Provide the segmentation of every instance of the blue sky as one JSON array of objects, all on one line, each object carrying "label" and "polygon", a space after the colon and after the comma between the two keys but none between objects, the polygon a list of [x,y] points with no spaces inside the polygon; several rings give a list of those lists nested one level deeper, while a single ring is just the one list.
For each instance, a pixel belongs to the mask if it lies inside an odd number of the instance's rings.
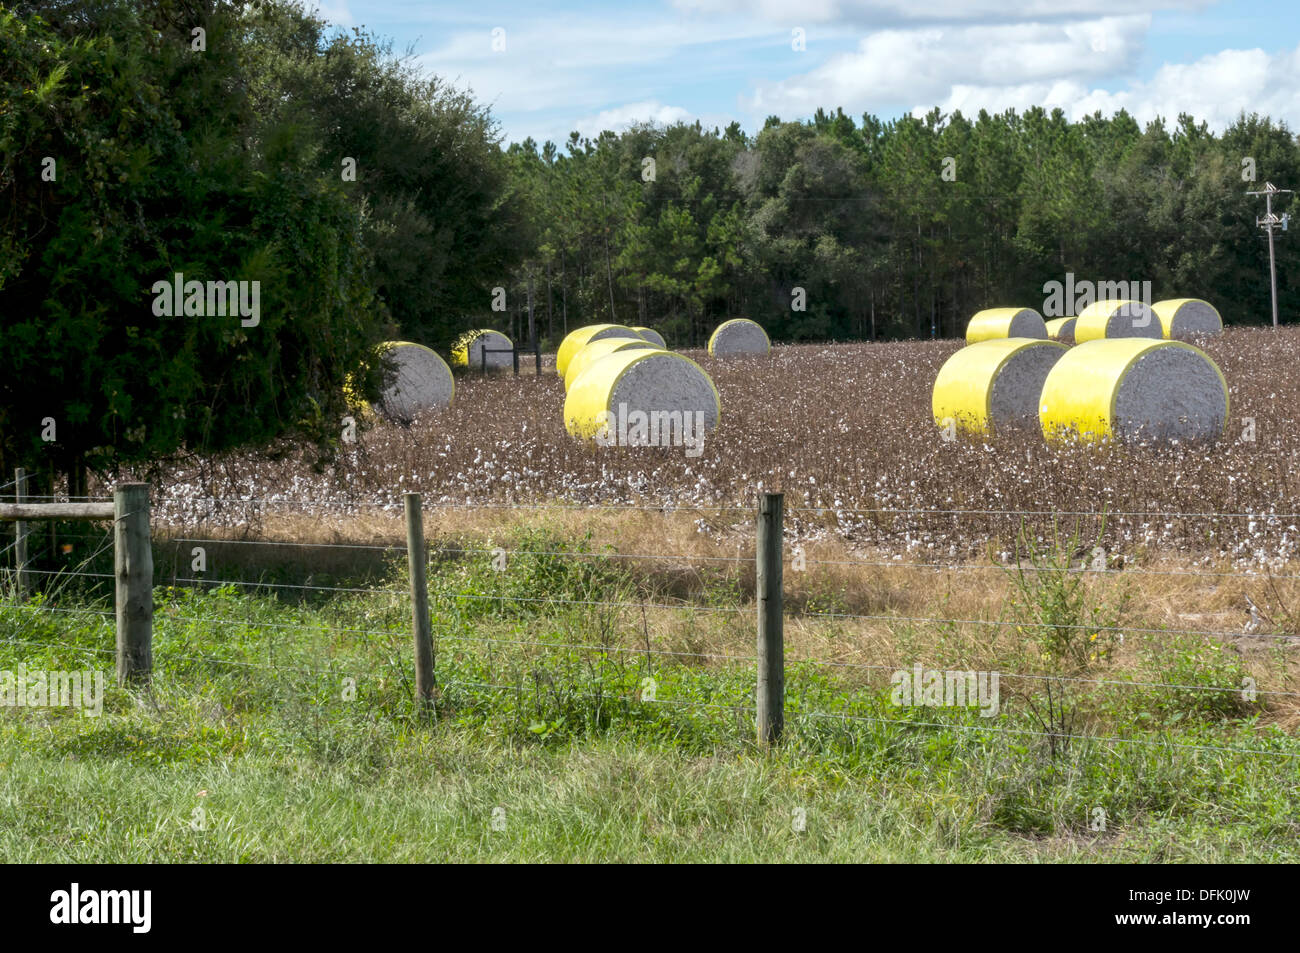
[{"label": "blue sky", "polygon": [[968,113],[1034,105],[1059,106],[1072,116],[1126,107],[1142,121],[1187,111],[1220,130],[1243,109],[1267,113],[1300,130],[1300,18],[1293,3],[1264,0],[670,0],[540,3],[403,0],[319,0],[320,13],[335,24],[364,26],[416,55],[421,64],[489,102],[507,140],[563,141],[572,129],[588,135],[642,121],[700,120],[712,127],[735,120],[752,132],[770,115],[804,119],[819,106],[841,106],[855,118],[866,110],[887,118],[936,107]]}]

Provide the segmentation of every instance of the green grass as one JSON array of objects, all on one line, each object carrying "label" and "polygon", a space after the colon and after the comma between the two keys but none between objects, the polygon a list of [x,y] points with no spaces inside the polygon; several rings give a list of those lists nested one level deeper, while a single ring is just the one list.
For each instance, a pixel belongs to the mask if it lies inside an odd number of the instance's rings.
[{"label": "green grass", "polygon": [[[64,709],[0,710],[0,859],[7,862],[344,861],[1218,861],[1300,861],[1300,759],[1198,746],[1300,755],[1295,736],[1259,720],[1264,709],[1184,690],[1080,693],[1070,701],[1086,734],[1146,739],[1150,745],[1074,740],[1054,755],[1027,707],[1012,704],[993,729],[973,711],[892,707],[886,675],[801,663],[788,666],[788,735],[778,751],[763,753],[752,742],[753,664],[624,651],[642,643],[641,613],[599,605],[512,601],[517,596],[588,603],[645,599],[645,583],[610,559],[517,555],[502,574],[482,554],[434,559],[430,578],[441,697],[434,719],[414,711],[408,601],[400,594],[341,594],[296,601],[242,588],[157,590],[154,684],[148,693],[110,689],[97,719]],[[0,669],[112,669],[112,629],[93,591],[64,592],[38,610],[0,604]],[[1232,684],[1237,671],[1211,645],[1153,641],[1150,664],[1179,684]],[[753,615],[680,611],[682,625],[732,626],[744,647]],[[583,543],[533,535],[509,540],[511,551],[582,550]],[[720,581],[707,591],[718,606],[744,603]],[[401,590],[405,583],[397,563],[382,588]],[[504,811],[504,830],[493,829],[495,809]],[[913,642],[942,636],[911,629]],[[1106,829],[1089,826],[1101,808]]]}]

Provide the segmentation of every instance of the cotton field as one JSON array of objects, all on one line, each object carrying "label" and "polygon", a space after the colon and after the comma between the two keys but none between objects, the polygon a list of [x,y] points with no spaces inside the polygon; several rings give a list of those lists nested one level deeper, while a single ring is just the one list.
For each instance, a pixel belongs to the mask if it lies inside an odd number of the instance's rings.
[{"label": "cotton field", "polygon": [[684,351],[714,379],[723,409],[720,424],[705,440],[702,453],[690,457],[679,447],[601,447],[569,437],[563,421],[564,385],[558,376],[462,375],[451,407],[420,416],[410,428],[384,423],[360,432],[334,462],[316,469],[297,451],[277,461],[245,456],[179,468],[165,478],[164,513],[224,519],[212,503],[183,501],[195,497],[279,498],[336,505],[400,500],[402,491],[420,490],[428,502],[618,504],[750,508],[759,489],[784,490],[793,533],[812,537],[834,533],[855,544],[886,546],[899,555],[938,560],[972,557],[1015,535],[1023,517],[1041,533],[1077,520],[1086,535],[1101,529],[1096,513],[1109,512],[1104,535],[1117,552],[1173,546],[1199,561],[1268,564],[1295,556],[1300,501],[1300,329],[1231,329],[1203,344],[1230,386],[1230,414],[1225,435],[1212,445],[1125,446],[1049,445],[1033,430],[988,437],[944,434],[932,421],[931,389],[941,365],[963,345],[958,341],[774,346],[769,356],[716,359],[701,351]]}]

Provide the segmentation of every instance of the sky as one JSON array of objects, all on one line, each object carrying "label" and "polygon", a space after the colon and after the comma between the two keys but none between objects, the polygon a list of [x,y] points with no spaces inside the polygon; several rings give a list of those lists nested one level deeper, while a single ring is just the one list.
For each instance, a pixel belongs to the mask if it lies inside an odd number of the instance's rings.
[{"label": "sky", "polygon": [[430,70],[489,104],[506,141],[564,142],[574,129],[586,138],[638,122],[696,121],[721,128],[733,121],[756,133],[770,114],[795,121],[838,106],[856,119],[866,111],[886,119],[939,107],[944,112],[1061,107],[1070,118],[1125,108],[1141,122],[1188,112],[1219,132],[1243,111],[1267,114],[1300,131],[1300,0],[759,0],[615,0],[611,2],[497,2],[493,0],[308,0],[326,20],[343,27],[364,26]]}]

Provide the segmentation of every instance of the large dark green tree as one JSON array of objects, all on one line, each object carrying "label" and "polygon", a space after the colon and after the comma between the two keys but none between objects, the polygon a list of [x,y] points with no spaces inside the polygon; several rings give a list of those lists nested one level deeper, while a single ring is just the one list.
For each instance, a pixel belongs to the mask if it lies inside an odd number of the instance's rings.
[{"label": "large dark green tree", "polygon": [[[52,0],[0,8],[0,369],[0,473],[21,465],[43,476],[66,472],[75,490],[84,471],[241,447],[269,448],[290,437],[327,450],[337,443],[349,376],[363,393],[374,394],[382,368],[371,359],[375,343],[400,332],[431,344],[444,343],[463,327],[467,311],[487,309],[491,286],[506,283],[518,256],[503,160],[488,113],[466,96],[420,74],[365,34],[336,32],[292,2],[225,3],[214,0]],[[257,322],[238,314],[183,313],[156,306],[155,286],[180,274],[189,282],[258,282],[260,311]]]},{"label": "large dark green tree", "polygon": [[[266,444],[288,433],[328,443],[344,413],[341,383],[363,360],[379,333],[358,216],[340,184],[303,161],[315,145],[291,128],[271,129],[260,123],[245,90],[240,20],[231,8],[97,3],[59,6],[47,23],[38,13],[0,11],[0,83],[3,87],[0,165],[5,265],[0,290],[0,453],[4,464],[77,475],[86,465],[103,470],[124,462],[151,461],[184,448],[202,451]],[[239,315],[159,315],[153,286],[180,273],[186,281],[250,282],[258,282],[260,311],[256,325]]]},{"label": "large dark green tree", "polygon": [[471,316],[481,324],[492,319],[492,289],[506,284],[525,247],[531,247],[525,203],[516,195],[496,127],[486,107],[436,76],[425,75],[405,57],[395,57],[389,44],[357,28],[343,33],[290,5],[275,4],[250,17],[246,68],[254,109],[267,129],[311,130],[315,151],[305,159],[313,171],[342,184],[363,220],[363,242],[372,263],[374,290],[389,316],[405,336],[429,345],[449,345]]}]

